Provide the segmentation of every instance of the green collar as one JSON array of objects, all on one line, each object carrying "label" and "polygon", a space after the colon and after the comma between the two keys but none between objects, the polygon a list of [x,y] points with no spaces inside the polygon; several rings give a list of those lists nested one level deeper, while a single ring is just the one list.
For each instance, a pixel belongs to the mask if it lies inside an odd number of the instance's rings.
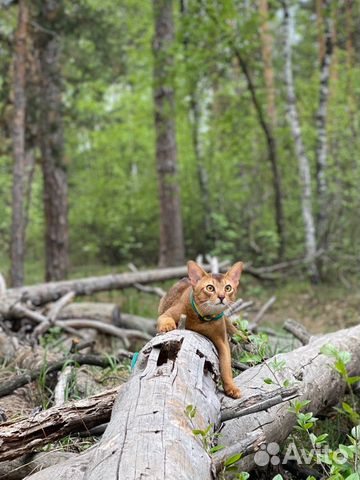
[{"label": "green collar", "polygon": [[209,315],[203,316],[200,312],[198,307],[195,302],[193,294],[193,290],[191,290],[190,295],[190,302],[193,309],[196,313],[200,320],[208,322],[219,320],[224,317],[224,312],[222,312],[216,315]]}]

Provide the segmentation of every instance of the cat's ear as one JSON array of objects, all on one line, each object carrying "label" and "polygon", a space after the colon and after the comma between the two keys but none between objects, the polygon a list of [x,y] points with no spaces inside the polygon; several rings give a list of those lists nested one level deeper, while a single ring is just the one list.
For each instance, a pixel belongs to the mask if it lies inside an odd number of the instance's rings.
[{"label": "cat's ear", "polygon": [[226,274],[226,278],[228,278],[232,283],[235,288],[239,285],[240,277],[244,267],[244,264],[241,262],[236,262]]},{"label": "cat's ear", "polygon": [[188,261],[187,265],[188,271],[188,276],[193,287],[194,286],[195,286],[200,279],[207,274],[196,262],[192,261]]}]

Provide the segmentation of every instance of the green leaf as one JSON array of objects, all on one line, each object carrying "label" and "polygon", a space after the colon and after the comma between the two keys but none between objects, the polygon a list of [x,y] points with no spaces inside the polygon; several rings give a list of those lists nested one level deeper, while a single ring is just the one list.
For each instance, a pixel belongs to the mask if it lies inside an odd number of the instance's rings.
[{"label": "green leaf", "polygon": [[328,435],[329,434],[325,433],[323,434],[318,436],[315,441],[316,444],[320,444],[324,442],[327,439]]},{"label": "green leaf", "polygon": [[198,435],[205,436],[205,432],[204,430],[194,429],[193,428],[192,432],[194,435]]},{"label": "green leaf", "polygon": [[325,355],[328,356],[333,357],[337,357],[338,355],[338,351],[336,347],[331,344],[327,344],[322,347],[321,346],[320,352]]},{"label": "green leaf", "polygon": [[283,480],[283,476],[279,474],[278,474],[271,480]]},{"label": "green leaf", "polygon": [[342,402],[342,407],[344,411],[352,415],[354,412],[353,408],[347,403],[346,402]]},{"label": "green leaf", "polygon": [[351,385],[352,384],[356,383],[356,382],[360,381],[360,376],[352,376],[354,377],[350,377],[347,379],[347,383]]},{"label": "green leaf", "polygon": [[225,446],[223,445],[216,445],[218,446],[213,446],[215,447],[210,448],[209,453],[212,454],[216,453],[216,452],[221,450],[225,448]]},{"label": "green leaf", "polygon": [[354,457],[354,453],[352,447],[347,446],[342,444],[339,444],[338,449],[339,447],[339,450],[346,459],[348,459],[352,460]]},{"label": "green leaf", "polygon": [[189,418],[194,418],[196,414],[196,406],[192,405],[188,405],[186,408],[186,414],[187,414]]},{"label": "green leaf", "polygon": [[226,467],[230,466],[239,461],[242,457],[242,453],[239,453],[232,456],[225,461],[224,466]]},{"label": "green leaf", "polygon": [[345,480],[360,480],[360,478],[359,473],[354,473],[349,476],[347,476]]},{"label": "green leaf", "polygon": [[264,381],[264,383],[268,384],[272,384],[274,383],[272,379],[270,378],[265,378]]}]

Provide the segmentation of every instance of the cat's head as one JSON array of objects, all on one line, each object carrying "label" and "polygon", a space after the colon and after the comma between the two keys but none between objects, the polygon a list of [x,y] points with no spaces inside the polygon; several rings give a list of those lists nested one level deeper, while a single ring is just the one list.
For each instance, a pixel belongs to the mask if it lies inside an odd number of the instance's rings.
[{"label": "cat's head", "polygon": [[188,267],[188,276],[192,285],[194,294],[194,298],[203,315],[211,315],[219,313],[223,311],[235,301],[238,287],[243,266],[243,262],[237,262],[231,267],[227,273],[223,274],[213,274],[205,272],[195,261],[189,261],[187,265]]}]

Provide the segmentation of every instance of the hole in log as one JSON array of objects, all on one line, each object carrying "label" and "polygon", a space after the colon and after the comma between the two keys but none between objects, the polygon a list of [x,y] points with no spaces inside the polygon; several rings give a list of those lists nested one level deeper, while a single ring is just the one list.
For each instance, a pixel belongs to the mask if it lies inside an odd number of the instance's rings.
[{"label": "hole in log", "polygon": [[178,352],[180,351],[183,340],[182,338],[180,341],[173,341],[165,342],[165,343],[161,345],[160,351],[157,362],[157,366],[160,366],[170,361],[174,362],[176,360]]},{"label": "hole in log", "polygon": [[[208,360],[205,360],[204,365],[204,373],[205,375],[209,373],[213,376],[215,376],[215,374],[212,363]],[[196,349],[196,353],[200,358],[204,358],[204,354],[201,351],[197,350]]]},{"label": "hole in log", "polygon": [[206,360],[204,364],[204,374],[210,373],[211,375],[215,376],[215,374],[212,363],[210,361]]}]

